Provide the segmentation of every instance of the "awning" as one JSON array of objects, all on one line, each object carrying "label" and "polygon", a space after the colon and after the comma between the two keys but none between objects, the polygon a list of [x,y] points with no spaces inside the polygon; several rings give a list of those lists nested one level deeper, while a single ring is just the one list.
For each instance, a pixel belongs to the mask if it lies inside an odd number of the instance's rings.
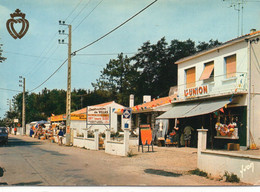
[{"label": "awning", "polygon": [[221,108],[227,104],[231,103],[231,99],[224,98],[226,99],[221,99],[213,100],[213,99],[201,101],[191,102],[180,103],[175,105],[168,111],[156,118],[158,119],[165,119],[182,118],[196,116],[211,113]]}]

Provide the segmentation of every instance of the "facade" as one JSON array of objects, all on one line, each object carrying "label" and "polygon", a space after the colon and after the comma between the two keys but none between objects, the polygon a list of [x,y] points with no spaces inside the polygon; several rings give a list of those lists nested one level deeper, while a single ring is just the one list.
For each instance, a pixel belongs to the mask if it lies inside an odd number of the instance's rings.
[{"label": "facade", "polygon": [[[123,106],[112,101],[113,102],[109,102],[91,106],[75,111],[71,113],[71,128],[75,130],[77,134],[82,134],[84,129],[92,130],[93,132],[96,128],[97,129],[101,132],[105,132],[106,128],[111,128],[111,131],[117,132],[120,126],[118,122],[120,122],[120,119],[119,121],[116,113],[115,113],[119,108],[123,108]],[[62,115],[51,116],[50,120],[52,123],[57,122],[66,122],[66,115],[62,114]],[[88,122],[86,121],[87,119],[88,117]]]},{"label": "facade", "polygon": [[188,121],[196,129],[204,128],[209,130],[208,144],[212,147],[221,147],[218,143],[238,143],[246,148],[250,148],[253,144],[260,145],[260,122],[258,118],[260,114],[260,84],[256,82],[260,81],[260,44],[259,40],[260,36],[260,30],[229,41],[217,47],[201,52],[189,57],[184,58],[176,62],[178,66],[178,95],[177,100],[173,101],[173,108],[157,118],[162,119],[174,119],[178,118],[184,122]]}]

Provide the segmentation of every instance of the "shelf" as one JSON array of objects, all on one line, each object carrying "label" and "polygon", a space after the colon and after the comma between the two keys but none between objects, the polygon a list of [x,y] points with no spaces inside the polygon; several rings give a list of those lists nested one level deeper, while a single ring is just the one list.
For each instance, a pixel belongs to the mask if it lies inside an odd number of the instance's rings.
[{"label": "shelf", "polygon": [[227,139],[236,140],[240,138],[238,137],[233,137],[235,136],[230,137],[224,136],[214,136],[215,139]]}]

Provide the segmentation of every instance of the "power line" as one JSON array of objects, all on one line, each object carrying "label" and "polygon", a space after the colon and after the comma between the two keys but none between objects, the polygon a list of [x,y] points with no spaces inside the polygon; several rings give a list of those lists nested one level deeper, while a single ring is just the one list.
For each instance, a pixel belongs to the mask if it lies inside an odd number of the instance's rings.
[{"label": "power line", "polygon": [[154,1],[150,4],[134,15],[121,24],[119,25],[115,28],[104,35],[96,40],[85,46],[77,50],[72,53],[74,55],[78,52],[90,46],[104,38],[110,34],[115,31],[122,26],[128,22],[141,13],[156,2],[159,0],[156,0]]},{"label": "power line", "polygon": [[80,0],[73,10],[72,10],[65,20],[65,21],[70,17],[80,4],[81,4],[82,0]]},{"label": "power line", "polygon": [[23,92],[21,91],[11,89],[1,88],[0,88],[0,90],[8,91],[19,92]]},{"label": "power line", "polygon": [[[115,31],[122,26],[138,15],[141,13],[156,2],[157,1],[159,0],[156,0],[154,1],[140,11],[133,16],[128,19],[124,22],[112,30],[96,40],[89,44],[79,49],[72,53],[72,54],[74,57],[76,53],[90,46],[99,41],[110,34]],[[31,90],[30,92],[34,91],[35,90],[41,86],[45,83],[57,72],[58,72],[61,67],[65,64],[68,59],[66,59],[58,68],[58,69],[53,72],[45,81],[38,86]]]},{"label": "power line", "polygon": [[86,18],[88,18],[91,13],[104,1],[102,0],[90,11],[90,13],[82,19],[80,23],[75,27],[73,31],[74,31],[80,26],[78,25],[82,25],[81,24]]},{"label": "power line", "polygon": [[[119,53],[90,53],[88,54],[77,54],[77,56],[104,56],[109,55],[107,56],[112,55],[119,55]],[[136,52],[129,52],[127,53],[122,53],[125,54],[136,54]]]},{"label": "power line", "polygon": [[74,21],[81,13],[88,5],[90,2],[90,0],[85,4],[85,5],[79,12],[72,20],[70,23],[71,25]]},{"label": "power line", "polygon": [[59,69],[57,69],[44,81],[39,85],[33,89],[28,92],[31,92],[35,90],[41,86],[49,80],[55,73],[59,71],[62,66],[66,63],[68,59],[67,59],[57,68]]}]

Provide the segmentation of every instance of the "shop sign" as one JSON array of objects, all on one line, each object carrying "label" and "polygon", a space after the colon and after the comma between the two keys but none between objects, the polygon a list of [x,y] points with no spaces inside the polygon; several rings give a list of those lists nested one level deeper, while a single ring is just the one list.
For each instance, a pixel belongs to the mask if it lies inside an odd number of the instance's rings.
[{"label": "shop sign", "polygon": [[141,142],[138,143],[141,143],[143,145],[151,145],[152,139],[152,133],[151,129],[150,124],[141,124],[139,128],[139,132],[140,130],[139,134]]},{"label": "shop sign", "polygon": [[184,96],[187,97],[194,97],[206,94],[208,93],[208,86],[206,85],[202,86],[193,88],[187,89],[184,90]]},{"label": "shop sign", "polygon": [[109,119],[110,121],[109,114],[110,116],[109,109],[110,108],[104,107],[88,107],[87,114],[87,118],[88,124],[110,124],[110,123]]},{"label": "shop sign", "polygon": [[71,114],[71,120],[86,120],[86,114]]}]

